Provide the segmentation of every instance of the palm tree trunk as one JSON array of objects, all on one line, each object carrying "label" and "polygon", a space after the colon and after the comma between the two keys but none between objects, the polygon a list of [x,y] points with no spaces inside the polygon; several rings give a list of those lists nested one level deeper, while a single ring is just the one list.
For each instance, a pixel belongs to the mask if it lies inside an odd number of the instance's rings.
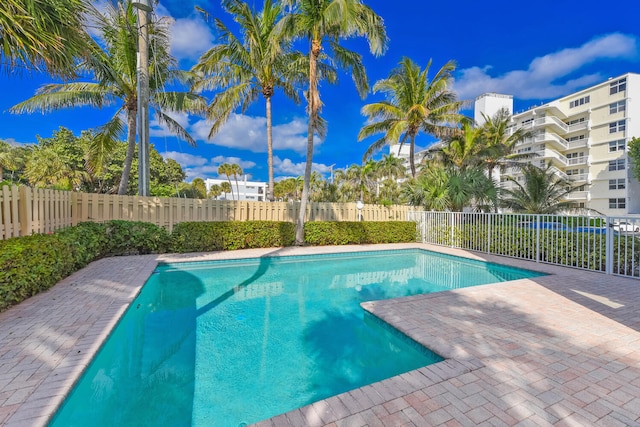
[{"label": "palm tree trunk", "polygon": [[410,167],[413,179],[416,175],[415,161],[414,157],[415,147],[415,135],[412,134],[410,137]]},{"label": "palm tree trunk", "polygon": [[300,246],[304,244],[304,226],[306,210],[309,196],[309,188],[312,166],[312,161],[314,140],[315,121],[319,112],[320,103],[317,85],[317,60],[321,50],[321,46],[319,40],[312,40],[312,45],[310,50],[309,75],[308,108],[308,135],[306,161],[304,178],[299,215],[296,227],[296,245]]},{"label": "palm tree trunk", "polygon": [[234,173],[234,178],[236,185],[236,192],[237,200],[239,200],[239,189],[237,177],[237,174]]},{"label": "palm tree trunk", "polygon": [[267,162],[269,170],[269,188],[267,191],[267,200],[273,203],[273,188],[274,184],[273,173],[273,125],[271,122],[271,96],[265,98],[267,111]]},{"label": "palm tree trunk", "polygon": [[235,200],[234,196],[233,187],[230,179],[230,175],[227,174],[227,178],[229,183],[230,191],[231,189],[232,200]]},{"label": "palm tree trunk", "polygon": [[118,190],[118,195],[126,195],[127,193],[130,174],[133,159],[136,147],[136,122],[137,108],[130,109],[127,109],[127,120],[128,132],[127,139],[128,145],[122,174]]}]

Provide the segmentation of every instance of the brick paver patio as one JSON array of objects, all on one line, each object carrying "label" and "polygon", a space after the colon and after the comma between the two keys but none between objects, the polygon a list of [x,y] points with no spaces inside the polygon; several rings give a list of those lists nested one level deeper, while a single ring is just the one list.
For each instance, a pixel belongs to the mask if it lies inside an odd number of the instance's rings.
[{"label": "brick paver patio", "polygon": [[[630,279],[425,245],[377,245],[374,249],[419,247],[548,272],[548,276],[397,299],[364,303],[363,307],[443,356],[445,361],[343,394],[261,422],[259,426],[473,426],[477,425],[640,426],[640,280]],[[351,247],[292,248],[165,256],[141,256],[104,259],[94,263],[59,283],[52,289],[0,314],[0,426],[40,426],[45,425],[160,259],[188,261],[259,256],[268,253],[281,255],[364,250],[372,247]]]}]

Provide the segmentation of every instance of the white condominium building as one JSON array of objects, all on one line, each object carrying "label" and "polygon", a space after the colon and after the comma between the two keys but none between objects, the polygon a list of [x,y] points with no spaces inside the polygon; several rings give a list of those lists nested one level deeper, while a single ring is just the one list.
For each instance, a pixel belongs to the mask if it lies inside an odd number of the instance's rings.
[{"label": "white condominium building", "polygon": [[[640,138],[640,74],[628,73],[591,87],[512,116],[513,127],[531,130],[534,136],[518,144],[517,152],[535,154],[529,162],[544,167],[549,164],[558,175],[572,180],[580,189],[567,197],[580,206],[608,215],[640,214],[640,184],[632,175],[627,154],[627,144],[634,137]],[[476,99],[476,121],[481,121],[481,112],[491,117],[501,106],[511,110],[512,100],[510,96],[495,94],[483,94]],[[512,168],[505,173],[521,181],[522,175]],[[504,181],[505,186],[514,185]]]},{"label": "white condominium building", "polygon": [[[248,181],[244,175],[244,179],[239,179],[237,183],[238,188],[236,188],[236,182],[232,177],[231,182],[232,192],[228,193],[223,193],[216,199],[221,200],[230,200],[253,201],[265,201],[268,184],[263,182],[258,182]],[[205,183],[208,194],[211,186],[230,182],[226,179],[212,179],[210,178],[205,180]]]}]

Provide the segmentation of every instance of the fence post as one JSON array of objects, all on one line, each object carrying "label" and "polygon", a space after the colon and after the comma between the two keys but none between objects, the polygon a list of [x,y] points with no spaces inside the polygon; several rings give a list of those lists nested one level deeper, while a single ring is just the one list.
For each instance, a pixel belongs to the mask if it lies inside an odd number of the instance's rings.
[{"label": "fence post", "polygon": [[449,213],[450,233],[450,245],[453,249],[454,245],[454,216],[453,212],[451,212]]},{"label": "fence post", "polygon": [[613,224],[613,218],[609,217],[605,217],[605,226],[607,227],[605,230],[605,273],[610,275],[613,274],[614,256],[613,240],[614,230],[612,226]]},{"label": "fence post", "polygon": [[21,236],[26,236],[32,234],[32,207],[31,192],[29,187],[25,186],[21,186],[20,191],[18,207],[20,214]]},{"label": "fence post", "polygon": [[536,233],[536,262],[540,262],[541,258],[540,249],[540,243],[541,227],[540,214],[536,215],[536,229],[535,227]]}]

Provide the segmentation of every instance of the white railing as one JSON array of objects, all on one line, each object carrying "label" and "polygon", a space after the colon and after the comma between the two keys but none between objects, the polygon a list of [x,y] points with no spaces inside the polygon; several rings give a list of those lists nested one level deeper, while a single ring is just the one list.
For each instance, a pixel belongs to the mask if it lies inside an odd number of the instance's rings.
[{"label": "white railing", "polygon": [[640,277],[640,218],[623,217],[479,213],[442,212],[409,212],[408,219],[416,222],[421,242],[528,260],[631,277]]},{"label": "white railing", "polygon": [[568,165],[575,165],[586,164],[587,162],[587,156],[581,156],[577,157],[567,158],[567,161]]},{"label": "white railing", "polygon": [[536,142],[554,142],[558,145],[565,149],[569,149],[569,143],[563,138],[551,132],[543,132],[539,134],[534,137]]}]

